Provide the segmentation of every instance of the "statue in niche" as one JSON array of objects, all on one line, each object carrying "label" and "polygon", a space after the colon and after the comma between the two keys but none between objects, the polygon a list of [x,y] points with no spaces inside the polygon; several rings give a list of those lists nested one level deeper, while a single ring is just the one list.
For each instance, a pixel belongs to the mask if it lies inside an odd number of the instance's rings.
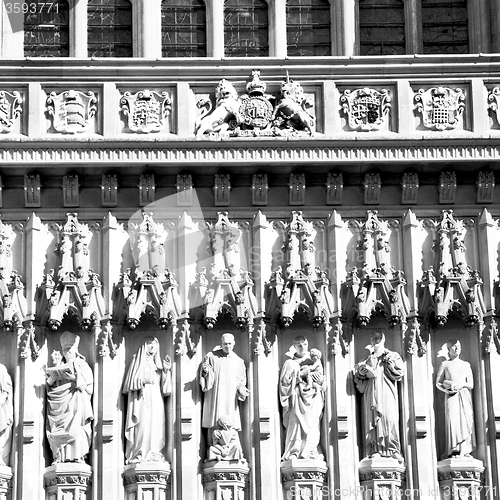
[{"label": "statue in niche", "polygon": [[53,454],[53,463],[66,462],[84,462],[84,458],[90,451],[93,414],[91,399],[93,391],[93,375],[90,367],[83,356],[78,351],[80,337],[70,332],[64,332],[60,338],[62,354],[58,351],[54,351],[52,355],[53,367],[46,369],[47,375],[47,438]]},{"label": "statue in niche", "polygon": [[280,400],[283,410],[283,424],[286,429],[285,444],[285,450],[282,457],[283,461],[293,459],[324,459],[319,446],[320,436],[320,426],[324,405],[325,383],[320,351],[316,349],[308,350],[308,341],[304,336],[299,336],[294,339],[293,345],[289,353],[291,358],[286,360],[281,370],[279,381],[279,392]]},{"label": "statue in niche", "polygon": [[0,466],[8,466],[9,462],[12,438],[13,414],[13,400],[12,396],[13,392],[12,380],[6,368],[3,364],[0,364]]},{"label": "statue in niche", "polygon": [[217,420],[217,428],[214,429],[212,436],[212,444],[209,449],[207,461],[217,460],[218,461],[229,461],[236,460],[242,462],[246,462],[243,456],[243,452],[237,430],[233,426],[229,418],[225,414]]},{"label": "statue in niche", "polygon": [[460,359],[461,347],[460,341],[454,339],[447,342],[438,355],[448,358],[440,364],[436,379],[436,387],[445,394],[446,451],[442,457],[443,459],[454,456],[464,456],[469,457],[476,445],[474,424],[472,395],[473,383],[473,376],[470,364]]},{"label": "statue in niche", "polygon": [[399,354],[385,348],[385,335],[381,332],[376,332],[371,335],[371,343],[367,348],[371,352],[366,360],[357,364],[354,369],[354,379],[357,390],[363,394],[362,417],[363,428],[365,436],[365,456],[369,458],[384,457],[393,458],[401,462],[404,462],[401,452],[399,433],[399,413],[397,387],[397,382],[403,378],[404,370],[403,360]]},{"label": "statue in niche", "polygon": [[214,432],[220,430],[219,421],[221,417],[230,422],[235,432],[241,430],[241,422],[238,401],[244,401],[250,392],[246,386],[246,370],[244,362],[233,350],[235,343],[234,336],[228,332],[221,336],[221,345],[206,355],[200,367],[198,376],[200,385],[204,395],[202,418],[202,427],[208,429],[208,438],[210,447],[214,445]]},{"label": "statue in niche", "polygon": [[157,338],[150,336],[145,339],[142,345],[134,356],[127,373],[123,386],[123,393],[127,395],[127,410],[125,428],[126,447],[125,456],[127,464],[145,461],[165,461],[162,451],[165,445],[165,416],[164,397],[171,395],[171,361],[168,355],[161,359],[159,351],[159,343]]}]

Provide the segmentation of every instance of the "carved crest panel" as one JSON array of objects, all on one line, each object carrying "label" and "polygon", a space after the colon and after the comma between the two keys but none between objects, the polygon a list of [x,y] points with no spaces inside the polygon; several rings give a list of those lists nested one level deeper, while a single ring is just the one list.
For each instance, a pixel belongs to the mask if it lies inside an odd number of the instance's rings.
[{"label": "carved crest panel", "polygon": [[52,128],[57,132],[67,134],[79,134],[89,132],[95,132],[95,116],[97,112],[97,97],[94,92],[90,91],[85,92],[77,90],[69,90],[59,93],[51,92],[46,101],[46,111],[48,115],[52,120]]},{"label": "carved crest panel", "polygon": [[170,115],[172,107],[172,101],[169,95],[166,91],[160,92],[146,89],[135,93],[126,91],[120,100],[120,107],[126,121],[128,131],[136,133],[156,133],[163,132],[168,133],[170,130],[168,118]]},{"label": "carved crest panel", "polygon": [[465,108],[465,95],[463,90],[459,88],[454,89],[439,86],[426,89],[420,89],[416,94],[414,98],[415,106],[416,111],[420,114],[424,128],[437,131],[452,130],[458,128],[463,128],[463,115]]},{"label": "carved crest panel", "polygon": [[346,89],[343,93],[340,99],[344,113],[347,115],[347,125],[350,130],[363,131],[373,131],[388,127],[388,116],[391,106],[391,97],[387,89],[376,90],[376,89],[366,87],[361,89],[352,90]]},{"label": "carved crest panel", "polygon": [[20,127],[19,122],[22,110],[22,97],[20,91],[14,91],[10,92],[3,89],[0,93],[0,132],[4,134],[12,132],[20,132]]}]

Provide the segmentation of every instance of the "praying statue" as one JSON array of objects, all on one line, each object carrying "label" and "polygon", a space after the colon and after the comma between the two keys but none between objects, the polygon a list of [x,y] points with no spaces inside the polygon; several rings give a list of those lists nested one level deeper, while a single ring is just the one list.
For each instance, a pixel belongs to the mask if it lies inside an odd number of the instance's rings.
[{"label": "praying statue", "polygon": [[13,391],[12,380],[6,368],[3,364],[0,364],[0,466],[8,466],[9,462],[12,439],[13,415]]},{"label": "praying statue", "polygon": [[217,420],[217,428],[214,429],[212,436],[212,444],[209,449],[207,462],[214,460],[219,461],[229,461],[236,460],[241,462],[245,462],[241,445],[238,433],[235,429],[227,416],[223,415]]},{"label": "praying statue", "polygon": [[235,343],[234,336],[228,332],[221,336],[221,345],[217,347],[206,355],[200,366],[198,378],[202,390],[204,394],[202,416],[202,427],[208,429],[208,436],[209,446],[213,445],[213,435],[215,430],[219,429],[218,421],[223,416],[229,421],[236,431],[241,430],[241,421],[239,407],[239,401],[244,401],[250,392],[246,386],[246,370],[244,362],[233,350]]},{"label": "praying statue", "polygon": [[365,457],[369,458],[384,457],[393,458],[403,463],[399,434],[399,415],[397,382],[403,378],[404,368],[401,356],[397,353],[385,348],[385,335],[381,332],[376,332],[371,335],[371,344],[366,348],[371,352],[366,360],[357,364],[354,369],[354,380],[358,391],[363,394],[362,413],[362,422],[365,439]]},{"label": "praying statue", "polygon": [[279,396],[281,405],[283,409],[283,424],[286,429],[285,442],[285,449],[282,457],[283,461],[293,459],[312,459],[323,460],[324,458],[319,446],[320,436],[320,426],[324,405],[325,383],[320,351],[316,349],[308,350],[308,341],[304,336],[299,336],[294,339],[293,346],[290,350],[290,358],[285,361],[281,370],[279,381]]},{"label": "praying statue", "polygon": [[127,410],[125,426],[125,437],[126,441],[125,458],[127,464],[148,461],[165,461],[162,451],[165,446],[165,412],[164,397],[171,395],[171,361],[168,355],[161,359],[159,349],[159,342],[156,337],[148,336],[133,358],[123,384],[123,393],[127,395]]},{"label": "praying statue", "polygon": [[472,400],[473,376],[470,364],[460,359],[461,349],[461,342],[455,339],[449,341],[438,355],[448,358],[440,364],[436,379],[436,387],[445,394],[445,422],[446,450],[442,459],[454,456],[464,456],[469,457],[476,445],[475,438],[473,401]]},{"label": "praying statue", "polygon": [[93,413],[91,401],[93,390],[93,375],[90,367],[83,356],[78,351],[80,337],[70,332],[64,332],[60,338],[62,354],[58,351],[54,351],[52,355],[53,366],[46,369],[47,377],[46,383],[47,391],[47,437],[53,456],[53,463],[66,462],[84,462],[84,457],[89,453],[91,442]]}]

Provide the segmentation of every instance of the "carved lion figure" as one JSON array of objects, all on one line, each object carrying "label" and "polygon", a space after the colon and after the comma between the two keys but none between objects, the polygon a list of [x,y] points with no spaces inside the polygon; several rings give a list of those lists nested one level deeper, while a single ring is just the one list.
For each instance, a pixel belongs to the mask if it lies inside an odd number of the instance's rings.
[{"label": "carved lion figure", "polygon": [[207,133],[222,133],[228,130],[230,121],[238,118],[238,110],[240,105],[238,99],[238,95],[232,84],[223,78],[219,83],[215,91],[216,103],[215,109],[212,110],[212,102],[208,99],[202,99],[197,102],[197,108],[203,108],[200,116],[195,123],[195,136],[200,137]]},{"label": "carved lion figure", "polygon": [[298,83],[292,82],[294,81],[288,78],[282,83],[281,90],[281,99],[274,111],[273,118],[273,126],[280,128],[291,128],[297,130],[305,130],[312,134],[314,133],[315,125],[315,117],[312,111],[313,104],[310,99],[306,98],[302,86]]}]

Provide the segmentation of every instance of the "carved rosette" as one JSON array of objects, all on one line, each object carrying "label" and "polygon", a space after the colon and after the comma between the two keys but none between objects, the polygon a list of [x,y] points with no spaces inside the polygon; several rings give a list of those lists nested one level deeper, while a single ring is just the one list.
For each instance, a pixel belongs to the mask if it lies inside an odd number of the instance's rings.
[{"label": "carved rosette", "polygon": [[126,323],[130,329],[134,329],[139,325],[141,318],[144,314],[151,314],[162,329],[166,329],[175,325],[180,312],[180,300],[177,289],[178,286],[173,273],[168,269],[164,245],[167,236],[167,232],[163,224],[155,222],[151,213],[142,213],[142,221],[138,224],[130,222],[129,227],[130,240],[134,262],[134,269],[128,269],[122,273],[115,292],[117,298],[114,313],[117,320],[121,324]]},{"label": "carved rosette", "polygon": [[99,275],[90,268],[89,244],[93,236],[88,224],[79,223],[77,214],[69,213],[65,225],[54,224],[54,228],[57,234],[57,243],[55,251],[57,258],[57,273],[54,268],[44,275],[43,282],[38,290],[36,298],[36,310],[37,318],[41,325],[46,325],[55,332],[60,326],[67,313],[76,316],[83,330],[90,330],[99,325],[104,314],[104,302],[102,294],[102,286]]},{"label": "carved rosette", "polygon": [[367,131],[378,130],[384,126],[391,107],[391,98],[387,89],[377,90],[365,87],[366,88],[358,89],[353,91],[346,89],[340,99],[342,107],[348,118],[348,125],[351,130],[362,131]]},{"label": "carved rosette", "polygon": [[59,93],[51,92],[46,102],[46,111],[48,115],[52,117],[53,127],[57,132],[68,134],[75,134],[87,132],[90,126],[90,119],[94,117],[97,111],[97,98],[93,91],[84,92],[76,90],[69,90]]},{"label": "carved rosette", "polygon": [[225,313],[229,314],[238,328],[252,327],[257,308],[256,299],[253,290],[254,284],[246,267],[246,263],[240,256],[240,241],[245,228],[244,224],[230,221],[226,212],[218,212],[218,221],[208,227],[210,241],[209,250],[212,262],[210,271],[207,278],[206,268],[198,274],[192,288],[194,304],[203,304],[191,311],[196,322],[203,322],[207,328],[211,329],[215,324],[220,313]]},{"label": "carved rosette", "polygon": [[11,132],[16,120],[20,117],[22,109],[22,101],[21,94],[17,91],[10,92],[6,91],[0,91],[0,132],[5,134]]},{"label": "carved rosette", "polygon": [[421,116],[423,126],[428,129],[441,131],[454,129],[459,126],[465,107],[465,96],[463,90],[459,88],[453,89],[446,87],[433,87],[427,90],[420,89],[414,98],[415,104],[415,108]]},{"label": "carved rosette", "polygon": [[16,233],[23,230],[21,225],[14,226],[10,224],[5,224],[0,220],[0,324],[3,329],[9,331],[21,326],[27,315],[27,302],[24,293],[24,286],[22,282],[21,277],[13,268],[13,257],[12,246],[16,237]]},{"label": "carved rosette", "polygon": [[484,302],[481,289],[483,282],[478,271],[471,268],[467,263],[465,241],[467,229],[463,221],[455,219],[451,210],[444,210],[441,221],[437,222],[429,221],[428,224],[435,229],[435,237],[433,249],[435,253],[435,266],[425,271],[420,283],[419,304],[419,310],[424,322],[431,325],[443,325],[447,322],[450,312],[458,314],[465,322],[469,326],[482,323],[485,310]]},{"label": "carved rosette", "polygon": [[362,327],[366,327],[374,314],[380,315],[392,326],[400,325],[405,329],[409,307],[409,300],[405,291],[406,280],[402,271],[398,270],[390,264],[390,250],[389,240],[392,230],[389,222],[380,220],[377,211],[367,211],[367,220],[359,226],[359,237],[357,246],[358,260],[365,263],[362,269],[352,268],[341,288],[342,312],[348,323],[356,323]]},{"label": "carved rosette", "polygon": [[[272,325],[279,324],[283,327],[289,327],[292,323],[295,314],[300,310],[306,312],[315,328],[329,323],[333,315],[333,298],[329,290],[330,283],[326,272],[316,265],[314,238],[317,234],[317,230],[312,222],[304,220],[301,212],[292,212],[292,220],[285,228],[286,235],[283,249],[287,266],[285,270],[281,267],[275,269],[269,282],[266,286],[266,319]],[[320,222],[318,227],[322,227]]]},{"label": "carved rosette", "polygon": [[129,92],[125,92],[120,100],[121,111],[127,119],[127,124],[130,131],[137,133],[155,133],[163,131],[168,131],[168,125],[167,118],[171,113],[172,102],[167,92],[159,92],[148,90],[143,90],[132,94]]}]

